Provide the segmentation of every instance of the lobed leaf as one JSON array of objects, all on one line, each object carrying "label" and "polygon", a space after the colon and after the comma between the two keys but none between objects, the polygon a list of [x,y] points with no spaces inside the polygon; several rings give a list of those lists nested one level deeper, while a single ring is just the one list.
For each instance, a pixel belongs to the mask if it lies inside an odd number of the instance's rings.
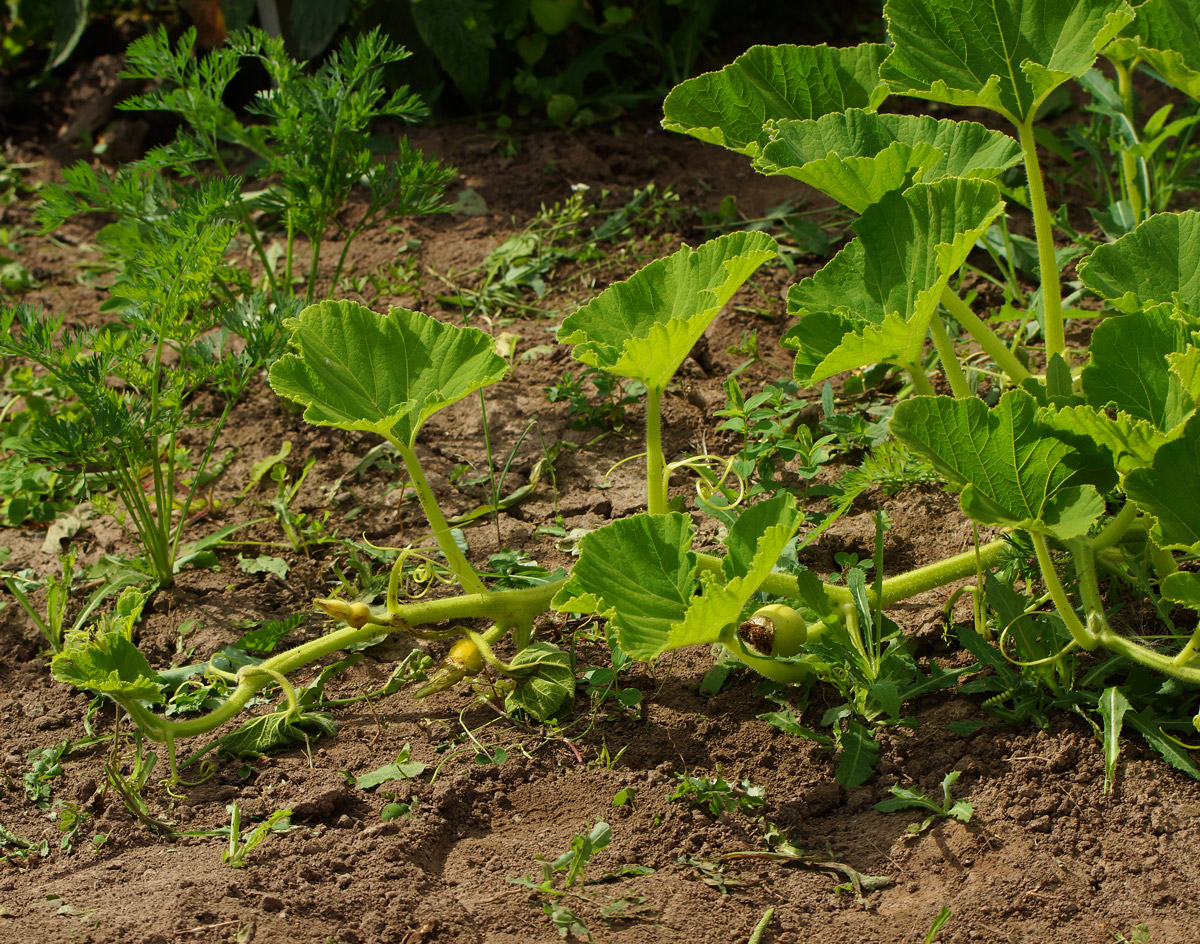
[{"label": "lobed leaf", "polygon": [[696,554],[689,548],[694,535],[689,518],[683,514],[655,515],[642,514],[619,520],[586,535],[580,543],[580,556],[567,581],[551,603],[558,611],[595,613],[609,618],[621,649],[636,659],[648,661],[670,649],[719,641],[732,623],[736,622],[756,590],[771,571],[802,520],[791,494],[782,493],[743,512],[729,531],[720,578],[708,573],[697,576]]},{"label": "lobed leaf", "polygon": [[426,315],[397,307],[384,316],[351,301],[327,301],[309,307],[287,322],[296,352],[283,356],[270,370],[270,383],[275,392],[306,406],[304,417],[310,423],[391,435],[411,448],[423,423],[439,410],[502,378],[508,366],[494,351],[494,340],[479,330],[448,325]]},{"label": "lobed leaf", "polygon": [[[839,372],[877,362],[919,364],[931,318],[950,277],[962,266],[974,245],[1005,207],[995,183],[950,177],[931,184],[918,184],[903,192],[891,191],[865,210],[853,227],[858,236],[814,276],[792,286],[788,295],[789,312],[802,316],[800,323],[785,335],[784,345],[797,350],[796,379],[813,384]],[[844,335],[830,348],[840,329]],[[814,322],[812,314],[824,315]]]},{"label": "lobed leaf", "polygon": [[794,498],[790,493],[781,492],[771,499],[751,507],[742,513],[732,527],[725,541],[728,552],[722,562],[722,573],[719,578],[707,573],[702,577],[703,593],[693,599],[681,623],[671,629],[662,650],[712,642],[730,624],[738,621],[743,610],[765,578],[770,574],[784,549],[798,529],[803,517],[796,507]]},{"label": "lobed leaf", "polygon": [[91,629],[71,631],[66,634],[63,649],[54,656],[51,662],[51,673],[57,680],[76,687],[110,695],[119,700],[129,699],[154,703],[163,701],[165,685],[162,678],[152,670],[146,658],[131,640],[133,627],[140,615],[148,594],[130,586],[121,593],[112,612],[101,617]]},{"label": "lobed leaf", "polygon": [[1039,413],[1038,420],[1056,430],[1091,440],[1111,453],[1115,470],[1121,475],[1151,464],[1157,450],[1171,438],[1146,420],[1135,419],[1124,413],[1118,412],[1113,416],[1092,406],[1070,406],[1055,411],[1047,409]]},{"label": "lobed leaf", "polygon": [[[1136,56],[1146,61],[1169,83],[1193,98],[1200,98],[1200,2],[1196,0],[1149,0],[1138,7],[1135,23],[1126,30],[1120,42],[1125,57]],[[1125,36],[1133,36],[1132,41],[1126,40]]]},{"label": "lobed leaf", "polygon": [[1078,264],[1078,275],[1087,287],[1121,311],[1136,312],[1161,303],[1174,303],[1186,312],[1200,315],[1200,211],[1190,210],[1184,212],[1155,214],[1112,243],[1099,247]]},{"label": "lobed leaf", "polygon": [[887,94],[880,86],[878,70],[888,50],[883,44],[863,44],[847,48],[786,45],[753,47],[720,71],[703,74],[677,85],[665,98],[663,127],[751,156],[756,156],[771,137],[763,126],[771,119],[807,119],[851,108],[876,108]]},{"label": "lobed leaf", "polygon": [[879,72],[890,92],[963,106],[980,106],[1000,113],[1017,124],[1032,118],[1051,91],[1067,80],[1082,76],[1094,63],[1101,49],[1135,17],[1126,0],[1010,0],[1006,2],[979,3],[974,0],[888,0],[884,12],[894,47]]},{"label": "lobed leaf", "polygon": [[579,559],[551,604],[559,612],[593,613],[609,618],[615,628],[620,648],[636,659],[651,660],[660,653],[667,638],[688,607],[696,585],[696,555],[689,549],[694,535],[689,516],[677,513],[653,516],[643,513],[619,520],[587,534],[579,543]]},{"label": "lobed leaf", "polygon": [[1098,408],[1112,406],[1134,418],[1150,422],[1156,429],[1168,432],[1185,420],[1195,409],[1195,396],[1189,393],[1167,358],[1173,354],[1181,354],[1190,348],[1188,333],[1183,325],[1165,305],[1152,309],[1105,320],[1093,332],[1090,348],[1091,360],[1081,373],[1081,383],[1089,405]]},{"label": "lobed leaf", "polygon": [[1200,467],[1200,413],[1194,413],[1184,425],[1178,437],[1160,447],[1155,453],[1151,466],[1135,469],[1126,475],[1123,484],[1128,497],[1157,519],[1152,531],[1153,538],[1164,548],[1200,551],[1200,489],[1196,488],[1197,472]]},{"label": "lobed leaf", "polygon": [[85,634],[69,634],[64,649],[53,657],[50,671],[58,681],[83,689],[124,698],[155,703],[163,701],[164,685],[139,649],[128,639],[118,633],[109,632],[90,637]]},{"label": "lobed leaf", "polygon": [[760,232],[736,232],[710,240],[695,250],[685,246],[673,255],[649,263],[626,281],[614,283],[585,306],[565,319],[557,335],[559,342],[576,345],[572,355],[581,362],[619,376],[640,380],[652,389],[662,390],[710,323],[754,270],[777,254],[777,244],[772,237]]},{"label": "lobed leaf", "polygon": [[916,181],[928,183],[947,177],[993,178],[1021,160],[1020,146],[1011,137],[974,122],[940,120],[927,116],[882,115],[859,108],[806,120],[778,120],[771,126],[773,136],[753,163],[760,172],[770,175],[783,174],[799,179],[860,213],[887,193]]},{"label": "lobed leaf", "polygon": [[1048,533],[1063,539],[1085,534],[1105,508],[1093,483],[1089,460],[1038,420],[1036,402],[1026,391],[1008,391],[990,411],[981,400],[926,396],[898,403],[891,422],[893,435],[928,458],[961,493],[961,505],[969,517],[982,524],[1016,527]]}]

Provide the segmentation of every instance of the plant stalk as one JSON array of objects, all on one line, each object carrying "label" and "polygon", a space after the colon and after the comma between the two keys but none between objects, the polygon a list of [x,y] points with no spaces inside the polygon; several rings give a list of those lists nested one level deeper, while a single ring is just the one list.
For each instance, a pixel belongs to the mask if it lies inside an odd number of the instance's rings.
[{"label": "plant stalk", "polygon": [[1018,124],[1019,140],[1023,153],[1038,252],[1047,361],[1059,354],[1066,358],[1065,339],[1059,271],[1053,242],[1053,221],[1047,206],[1043,177],[1038,160],[1033,125],[1033,114]]},{"label": "plant stalk", "polygon": [[1095,634],[1080,621],[1059,579],[1044,536],[1037,532],[1030,533],[1045,584],[1057,611],[1078,645],[1085,650],[1092,651],[1100,644]]},{"label": "plant stalk", "polygon": [[648,388],[646,399],[647,494],[647,509],[650,514],[665,514],[667,510],[667,480],[661,443],[661,400],[663,393],[662,388]]},{"label": "plant stalk", "polygon": [[395,447],[402,457],[421,504],[433,531],[434,536],[449,565],[464,589],[471,593],[488,594],[487,588],[457,545],[414,451],[389,434],[384,437]]},{"label": "plant stalk", "polygon": [[[1128,201],[1135,221],[1141,222],[1146,205],[1143,199],[1142,189],[1139,184],[1138,161],[1126,148],[1122,148],[1120,156],[1123,191]],[[1113,62],[1118,82],[1118,89],[1126,119],[1129,120],[1131,132],[1136,133],[1136,112],[1132,82],[1132,64],[1121,62]],[[1145,178],[1149,186],[1149,174]]]},{"label": "plant stalk", "polygon": [[930,333],[943,368],[943,372],[955,398],[963,399],[970,398],[972,394],[955,352],[953,344],[939,315],[935,312],[930,320]]},{"label": "plant stalk", "polygon": [[996,365],[1001,368],[1015,385],[1031,376],[1029,372],[1008,347],[992,330],[987,324],[980,319],[960,297],[948,287],[943,290],[940,301],[943,306],[969,333]]}]

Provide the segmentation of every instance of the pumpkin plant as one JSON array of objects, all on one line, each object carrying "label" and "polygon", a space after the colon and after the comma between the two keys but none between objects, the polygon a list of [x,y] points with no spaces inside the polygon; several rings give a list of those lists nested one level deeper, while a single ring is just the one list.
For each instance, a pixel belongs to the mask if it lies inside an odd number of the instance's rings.
[{"label": "pumpkin plant", "polygon": [[[756,47],[724,70],[681,84],[666,100],[664,125],[747,154],[763,172],[787,174],[825,191],[858,214],[852,239],[824,268],[789,291],[796,380],[809,384],[880,361],[904,369],[916,394],[895,406],[894,437],[935,466],[974,524],[994,530],[995,539],[901,575],[883,575],[883,515],[878,515],[873,579],[852,567],[844,584],[825,582],[793,560],[803,514],[786,490],[744,509],[726,510],[719,554],[697,552],[692,518],[669,508],[658,404],[684,356],[740,285],[775,253],[772,239],[760,233],[732,233],[650,264],[564,320],[559,337],[582,363],[646,385],[646,511],[611,523],[584,536],[568,576],[520,589],[489,587],[458,545],[420,466],[414,444],[431,415],[502,378],[506,367],[487,335],[398,308],[383,316],[350,302],[320,302],[288,322],[293,348],[270,372],[274,391],[302,405],[309,422],[379,435],[401,456],[431,526],[432,538],[462,593],[437,599],[400,600],[398,562],[382,607],[323,598],[315,604],[345,627],[236,671],[232,693],[207,716],[172,722],[148,711],[162,684],[122,631],[107,627],[72,635],[53,663],[57,677],[83,687],[103,686],[151,737],[168,743],[209,731],[238,714],[269,683],[282,687],[289,707],[268,717],[299,725],[307,710],[285,675],[329,654],[390,632],[457,637],[449,659],[418,695],[438,690],[490,667],[510,680],[506,706],[543,720],[562,712],[574,689],[570,655],[533,635],[534,617],[548,609],[606,617],[616,646],[635,659],[652,660],[675,648],[718,643],[761,674],[785,683],[815,674],[842,687],[852,711],[867,720],[899,721],[903,699],[953,683],[956,673],[918,668],[885,608],[916,594],[974,577],[982,589],[1029,547],[1054,612],[1070,636],[1068,648],[1099,649],[1188,683],[1200,683],[1199,632],[1170,632],[1164,647],[1116,625],[1109,605],[1116,595],[1142,593],[1200,611],[1200,580],[1190,567],[1200,553],[1200,435],[1198,213],[1156,214],[1079,265],[1079,277],[1107,308],[1086,349],[1066,349],[1061,269],[1033,131],[1041,107],[1056,88],[1087,73],[1102,52],[1137,23],[1125,0],[1027,0],[983,7],[960,0],[890,0],[885,9],[894,47]],[[1019,196],[1033,216],[1040,278],[1030,312],[1046,338],[1044,351],[1020,350],[961,297],[957,283],[969,255]],[[986,108],[1011,121],[1017,138],[954,120],[881,116],[874,111],[889,93]],[[977,398],[944,312],[994,364],[992,403]],[[873,757],[868,729],[852,720],[856,758]],[[1020,162],[1026,187],[1017,193],[996,181]],[[1104,723],[1111,729],[1138,713],[1110,710],[1120,693],[1114,685]],[[953,396],[938,396],[929,372],[936,361]],[[860,782],[870,764],[855,762],[844,783]],[[507,635],[514,653],[506,663],[495,652]]]},{"label": "pumpkin plant", "polygon": [[[1195,211],[1154,214],[1116,242],[1099,247],[1077,267],[1082,284],[1106,306],[1087,348],[1066,348],[1062,266],[1082,249],[1056,246],[1035,129],[1042,107],[1057,88],[1088,73],[1101,55],[1123,64],[1151,61],[1164,79],[1193,95],[1200,62],[1185,34],[1183,5],[1151,0],[1135,10],[1122,0],[1030,0],[983,8],[961,1],[889,0],[884,11],[893,45],[884,58],[871,43],[843,51],[814,47],[757,47],[723,70],[679,85],[666,100],[664,126],[746,153],[762,173],[789,175],[830,195],[858,214],[854,239],[815,275],[790,288],[788,309],[801,319],[784,341],[796,351],[795,378],[806,385],[881,361],[906,370],[917,395],[897,405],[890,425],[895,438],[936,466],[975,524],[1008,531],[1032,545],[1047,593],[1074,646],[1111,652],[1184,681],[1200,684],[1196,633],[1171,631],[1169,649],[1116,628],[1109,617],[1115,595],[1149,592],[1152,599],[1199,610],[1196,578],[1186,566],[1200,554],[1200,507],[1193,501],[1200,432],[1195,270]],[[1027,207],[1036,235],[1038,285],[1026,316],[1041,326],[1045,349],[1022,351],[1005,339],[953,289],[968,255],[1007,210],[1006,197]],[[950,119],[875,114],[887,94],[988,109],[1010,122],[1016,138]],[[979,347],[995,367],[992,407],[975,396],[943,313]],[[1007,190],[992,181],[1019,160],[1026,186]],[[927,374],[935,356],[953,397],[936,396]],[[1060,576],[1064,554],[1074,574],[1074,600]],[[1144,562],[1153,577],[1148,587],[1135,576]]]}]

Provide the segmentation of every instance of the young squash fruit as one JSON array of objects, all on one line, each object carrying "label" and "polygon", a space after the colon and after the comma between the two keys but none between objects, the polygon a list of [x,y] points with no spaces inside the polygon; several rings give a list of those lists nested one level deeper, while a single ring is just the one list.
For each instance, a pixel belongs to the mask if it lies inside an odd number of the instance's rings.
[{"label": "young squash fruit", "polygon": [[[784,604],[770,604],[760,608],[748,619],[740,624],[725,645],[745,664],[770,680],[792,685],[804,680],[810,671],[804,663],[783,660],[800,654],[810,637],[809,627],[803,616],[793,608]],[[814,636],[822,624],[813,627]]]}]

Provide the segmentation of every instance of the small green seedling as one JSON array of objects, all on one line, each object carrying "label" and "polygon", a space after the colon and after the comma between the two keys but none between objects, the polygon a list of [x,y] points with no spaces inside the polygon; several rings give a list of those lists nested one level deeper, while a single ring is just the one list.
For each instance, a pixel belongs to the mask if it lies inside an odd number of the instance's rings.
[{"label": "small green seedling", "polygon": [[48,809],[52,798],[51,782],[62,774],[61,757],[70,750],[70,740],[41,749],[36,749],[29,754],[30,768],[24,775],[23,781],[26,798],[42,809]]},{"label": "small green seedling", "polygon": [[[582,888],[586,882],[585,868],[594,855],[609,845],[612,839],[611,827],[606,823],[598,820],[588,832],[576,835],[571,841],[570,848],[552,860],[539,859],[543,875],[542,884],[535,883],[528,875],[521,879],[507,879],[512,883],[549,894],[561,895],[578,885]],[[561,889],[555,887],[555,877],[562,873],[563,884]]]},{"label": "small green seedling", "polygon": [[934,944],[939,933],[952,916],[950,909],[943,906],[932,923],[928,932],[923,940],[923,944]]},{"label": "small green seedling", "polygon": [[551,920],[560,938],[564,939],[573,936],[581,940],[591,941],[591,932],[574,911],[560,902],[552,900],[543,904],[543,911]]},{"label": "small green seedling", "polygon": [[734,786],[719,776],[709,779],[682,774],[676,774],[679,784],[667,802],[686,802],[689,807],[707,809],[714,817],[737,811],[750,813],[763,805],[765,801],[763,788],[755,786],[745,779]]},{"label": "small green seedling", "polygon": [[1116,944],[1150,944],[1151,939],[1148,926],[1143,923],[1136,925],[1128,938],[1120,932],[1114,932],[1113,939]]},{"label": "small green seedling", "polygon": [[241,826],[241,811],[239,806],[235,803],[226,807],[231,817],[229,832],[229,847],[222,855],[222,861],[234,868],[243,868],[246,864],[246,857],[273,832],[277,833],[286,832],[293,828],[290,823],[291,809],[276,810],[266,821],[243,833]]},{"label": "small green seedling", "polygon": [[961,771],[952,771],[946,775],[942,782],[942,799],[940,803],[913,788],[903,788],[896,784],[889,788],[893,797],[875,804],[875,808],[883,812],[893,812],[912,808],[928,810],[930,814],[922,822],[911,824],[906,831],[908,836],[918,836],[939,820],[949,818],[965,824],[969,822],[973,813],[973,807],[971,803],[961,800],[953,800],[951,792],[953,786],[961,775]]},{"label": "small green seedling", "polygon": [[613,808],[628,807],[632,810],[635,809],[635,804],[637,792],[637,788],[633,787],[625,787],[617,792],[613,797],[612,804]]},{"label": "small green seedling", "polygon": [[383,766],[373,771],[358,776],[355,780],[355,787],[364,790],[369,790],[389,782],[407,780],[417,777],[426,769],[427,765],[421,762],[410,760],[410,744],[405,744],[394,762]]}]

